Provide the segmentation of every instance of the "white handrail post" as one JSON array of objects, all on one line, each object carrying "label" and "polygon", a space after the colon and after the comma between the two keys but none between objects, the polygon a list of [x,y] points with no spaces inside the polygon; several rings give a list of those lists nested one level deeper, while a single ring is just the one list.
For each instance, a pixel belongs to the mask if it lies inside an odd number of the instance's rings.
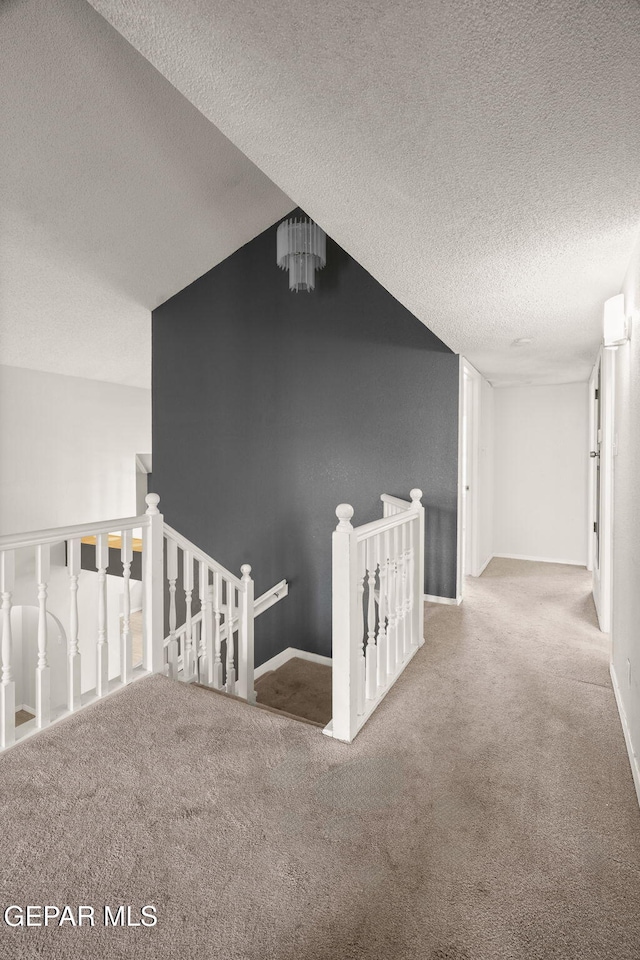
[{"label": "white handrail post", "polygon": [[253,704],[257,701],[254,686],[254,582],[250,575],[252,567],[248,564],[244,564],[241,568],[243,589],[240,596],[238,651],[238,696]]},{"label": "white handrail post", "polygon": [[143,530],[144,569],[143,590],[143,661],[145,669],[152,673],[164,673],[164,610],[163,557],[163,516],[158,509],[159,498],[157,494],[149,493],[145,499],[147,506],[146,514],[148,521]]},{"label": "white handrail post", "polygon": [[0,592],[2,596],[2,673],[0,685],[0,747],[4,748],[9,746],[15,742],[15,685],[12,672],[11,596],[14,587],[15,567],[15,556],[13,551],[9,550],[0,552]]},{"label": "white handrail post", "polygon": [[417,535],[414,545],[416,553],[413,565],[414,589],[413,632],[419,646],[424,645],[424,578],[425,556],[425,511],[421,501],[423,494],[419,488],[415,488],[410,491],[412,506],[418,515],[419,521]]},{"label": "white handrail post", "polygon": [[350,743],[357,731],[358,666],[357,619],[357,579],[358,575],[357,560],[358,550],[357,535],[350,521],[355,511],[350,504],[341,504],[335,509],[339,522],[332,539],[332,737]]},{"label": "white handrail post", "polygon": [[169,585],[169,641],[167,652],[169,675],[171,679],[178,680],[178,645],[176,633],[176,584],[178,572],[178,547],[176,542],[168,538],[166,551],[167,578]]},{"label": "white handrail post", "polygon": [[81,657],[79,649],[78,585],[81,568],[81,538],[74,538],[67,541],[67,562],[70,590],[70,608],[69,621],[70,625],[68,641],[67,660],[67,705],[69,712],[73,712],[81,706]]}]

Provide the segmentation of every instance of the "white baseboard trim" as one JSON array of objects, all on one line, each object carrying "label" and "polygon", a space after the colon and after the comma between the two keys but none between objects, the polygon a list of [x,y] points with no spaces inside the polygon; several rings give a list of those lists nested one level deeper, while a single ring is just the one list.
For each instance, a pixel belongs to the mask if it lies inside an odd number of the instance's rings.
[{"label": "white baseboard trim", "polygon": [[439,603],[453,605],[460,605],[462,602],[462,597],[451,598],[424,594],[423,598],[425,602]]},{"label": "white baseboard trim", "polygon": [[312,662],[330,666],[332,665],[332,658],[291,647],[289,647],[255,669],[254,676],[256,680],[268,672],[275,670],[282,666],[287,662],[295,657]]},{"label": "white baseboard trim", "polygon": [[491,561],[494,557],[492,553],[487,558],[481,567],[479,571],[475,576],[480,577],[483,573]]},{"label": "white baseboard trim", "polygon": [[623,731],[638,801],[640,805],[640,765],[632,743],[631,736],[615,670],[612,662],[610,665],[610,674],[614,693]]},{"label": "white baseboard trim", "polygon": [[498,558],[520,560],[536,562],[553,563],[565,565],[571,565],[583,567],[586,567],[586,562],[572,560],[535,556],[497,553],[492,556]]}]

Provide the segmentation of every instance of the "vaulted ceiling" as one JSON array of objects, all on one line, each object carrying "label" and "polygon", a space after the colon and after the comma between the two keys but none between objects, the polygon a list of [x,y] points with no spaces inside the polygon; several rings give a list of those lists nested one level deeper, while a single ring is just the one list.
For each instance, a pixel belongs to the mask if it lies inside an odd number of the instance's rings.
[{"label": "vaulted ceiling", "polygon": [[[91,331],[105,350],[112,335],[104,332],[106,315],[148,310],[299,204],[395,296],[456,351],[463,352],[493,382],[557,382],[586,379],[600,340],[602,301],[620,289],[640,217],[640,5],[634,0],[396,0],[235,0],[91,0],[108,25],[82,0],[11,0],[0,13],[1,41],[11,43],[0,70],[16,101],[8,116],[21,147],[11,169],[20,199],[9,204],[20,238],[12,251],[13,303],[30,297],[30,278],[21,265],[24,250],[56,274],[62,297],[65,269],[84,271],[79,306],[93,317]],[[131,330],[124,322],[116,334],[122,348]],[[518,338],[535,338],[529,345],[512,346]]]}]

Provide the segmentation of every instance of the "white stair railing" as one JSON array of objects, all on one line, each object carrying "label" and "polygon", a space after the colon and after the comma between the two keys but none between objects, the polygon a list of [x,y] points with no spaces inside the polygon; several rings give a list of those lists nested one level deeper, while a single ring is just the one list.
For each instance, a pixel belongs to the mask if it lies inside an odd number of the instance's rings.
[{"label": "white stair railing", "polygon": [[422,492],[417,488],[410,491],[411,502],[382,494],[383,519],[354,528],[351,522],[354,512],[352,505],[340,504],[335,511],[339,521],[333,537],[332,683],[332,720],[324,731],[329,736],[351,742],[423,643],[424,543],[424,509],[421,504]]},{"label": "white stair railing", "polygon": [[[254,617],[288,594],[286,580],[254,601],[254,585],[249,564],[242,565],[240,579],[164,523],[157,494],[147,495],[147,512],[141,516],[0,537],[1,638],[0,643],[0,750],[66,716],[138,678],[153,673],[166,673],[177,678],[181,668],[183,679],[203,682],[254,702]],[[20,592],[20,605],[38,599],[37,660],[35,671],[35,719],[16,728],[16,704],[11,613],[16,585],[16,556],[20,561]],[[65,690],[52,689],[48,628],[52,548],[64,543],[68,590],[65,610],[55,610],[65,622],[67,638],[67,666],[64,675]],[[122,612],[119,640],[119,676],[109,675],[110,653],[113,637],[109,629],[108,588],[110,561],[110,537],[115,537],[121,566]],[[133,668],[131,626],[131,570],[134,557],[134,533],[142,531],[141,549],[143,650],[142,666]],[[95,582],[89,582],[80,562],[82,541],[95,544]],[[87,656],[95,659],[94,686],[82,682],[82,659]],[[79,597],[87,587],[95,603],[84,620],[79,611]],[[177,628],[177,602],[178,582],[184,592],[185,623]],[[165,637],[165,578],[168,586],[167,614],[169,634]],[[195,584],[201,609],[194,615],[192,608]],[[60,576],[55,583],[59,594]]]}]

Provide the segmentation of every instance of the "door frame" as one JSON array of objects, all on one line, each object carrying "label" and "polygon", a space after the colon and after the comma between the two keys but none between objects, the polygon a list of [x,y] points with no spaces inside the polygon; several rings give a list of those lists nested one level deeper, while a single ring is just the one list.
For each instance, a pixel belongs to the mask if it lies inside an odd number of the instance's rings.
[{"label": "door frame", "polygon": [[589,486],[588,567],[592,573],[593,594],[599,625],[602,632],[609,633],[611,629],[612,589],[613,517],[613,485],[615,429],[614,421],[615,409],[615,350],[601,348],[589,380],[589,452],[597,449],[597,426],[595,393],[599,364],[601,396],[597,399],[600,404],[600,474],[599,547],[599,565],[596,561],[596,535],[594,527],[598,514],[596,500],[597,491],[596,474],[596,458],[590,458]]},{"label": "door frame", "polygon": [[[479,576],[481,572],[481,564],[479,556],[479,505],[478,492],[480,449],[480,414],[482,375],[460,354],[459,371],[458,486],[457,562],[457,579],[456,600],[459,604],[463,598],[466,556],[469,555],[469,576]],[[470,495],[465,498],[465,473],[470,481]],[[465,425],[465,412],[467,408],[470,415],[469,420]],[[468,466],[465,471],[465,457]]]}]

